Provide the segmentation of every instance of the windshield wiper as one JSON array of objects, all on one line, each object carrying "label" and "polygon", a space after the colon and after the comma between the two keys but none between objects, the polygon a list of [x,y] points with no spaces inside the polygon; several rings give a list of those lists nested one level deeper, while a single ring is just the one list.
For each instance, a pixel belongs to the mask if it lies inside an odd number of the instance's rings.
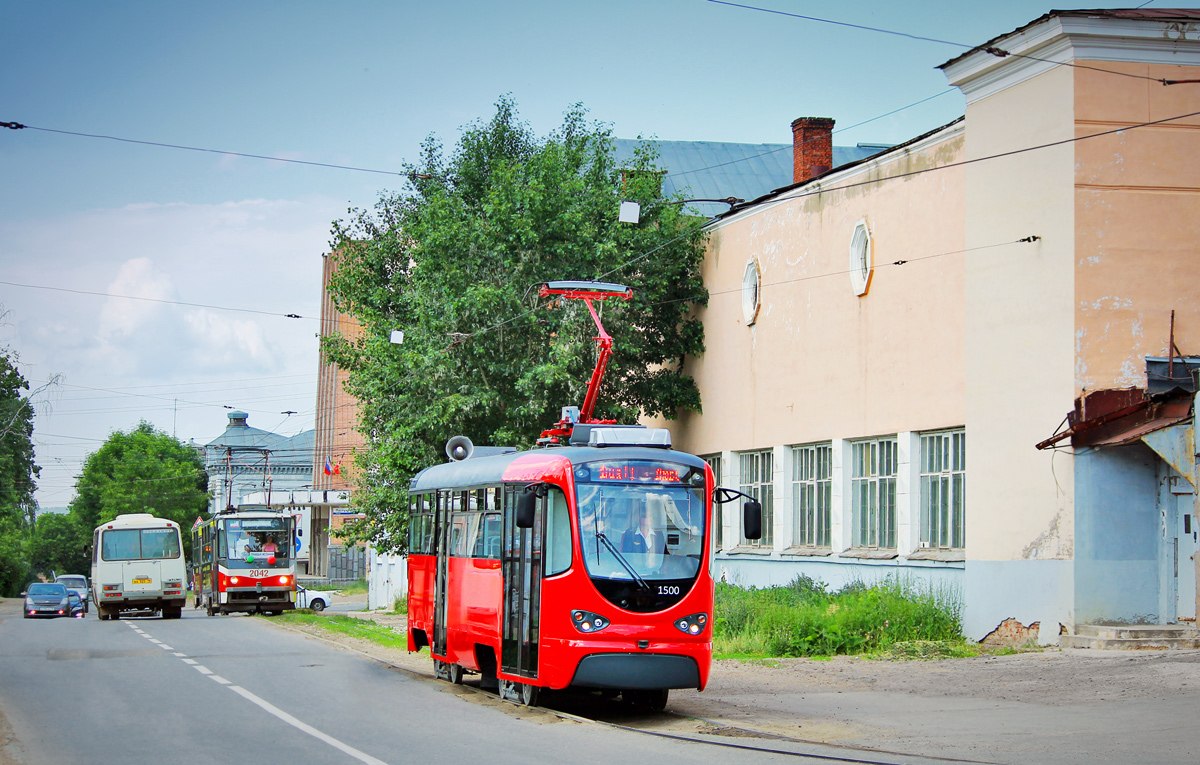
[{"label": "windshield wiper", "polygon": [[598,531],[595,535],[617,559],[639,586],[646,591],[652,589],[646,580],[640,576],[627,560],[610,541],[605,534]]}]

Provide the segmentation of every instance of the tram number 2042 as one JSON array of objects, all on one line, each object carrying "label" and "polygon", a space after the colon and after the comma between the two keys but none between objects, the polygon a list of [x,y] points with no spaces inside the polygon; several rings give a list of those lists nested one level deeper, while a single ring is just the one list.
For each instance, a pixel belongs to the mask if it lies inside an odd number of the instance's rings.
[{"label": "tram number 2042", "polygon": [[658,585],[658,595],[679,595],[681,591],[680,585]]},{"label": "tram number 2042", "polygon": [[249,576],[259,578],[267,576],[269,572],[267,569],[253,569],[247,572]]}]

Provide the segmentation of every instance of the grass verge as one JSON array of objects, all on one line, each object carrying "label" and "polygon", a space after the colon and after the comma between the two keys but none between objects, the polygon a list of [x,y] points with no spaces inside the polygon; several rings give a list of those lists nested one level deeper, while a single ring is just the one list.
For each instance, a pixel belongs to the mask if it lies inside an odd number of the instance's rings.
[{"label": "grass verge", "polygon": [[388,627],[370,620],[346,616],[317,614],[307,610],[301,609],[271,617],[273,621],[280,621],[286,624],[309,626],[331,633],[362,639],[389,648],[407,650],[407,636]]}]

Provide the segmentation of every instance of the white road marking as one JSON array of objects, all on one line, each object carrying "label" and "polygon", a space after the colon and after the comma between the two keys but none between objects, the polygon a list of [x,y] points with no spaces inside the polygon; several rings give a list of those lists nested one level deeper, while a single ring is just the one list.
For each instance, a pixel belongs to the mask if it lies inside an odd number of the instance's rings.
[{"label": "white road marking", "polygon": [[[249,691],[235,684],[180,652],[174,652],[175,656],[179,657],[181,661],[245,698],[282,721],[367,765],[387,765],[385,762],[355,748],[313,727],[273,705]],[[170,646],[166,645],[139,629],[130,625],[145,638],[167,650],[173,650]]]},{"label": "white road marking", "polygon": [[247,690],[237,685],[229,685],[229,689],[237,693],[279,719],[343,752],[367,765],[387,765],[384,762],[320,731],[294,717]]},{"label": "white road marking", "polygon": [[162,643],[159,643],[159,647],[165,650],[173,650],[173,647],[170,646]]}]

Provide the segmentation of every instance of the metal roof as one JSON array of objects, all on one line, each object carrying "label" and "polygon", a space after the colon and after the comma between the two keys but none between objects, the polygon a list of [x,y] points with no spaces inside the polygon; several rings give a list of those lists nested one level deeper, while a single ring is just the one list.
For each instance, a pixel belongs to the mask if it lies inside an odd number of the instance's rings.
[{"label": "metal roof", "polygon": [[[658,166],[665,171],[662,190],[665,197],[680,194],[688,198],[725,198],[731,196],[746,200],[756,199],[776,189],[793,184],[793,144],[751,144],[705,141],[669,141],[626,139],[614,139],[618,164],[630,162],[638,145],[649,142],[658,148]],[[833,146],[833,159],[834,168],[867,158],[887,148],[884,144],[859,144],[855,146]],[[709,216],[727,211],[727,205],[708,203],[693,203],[688,206],[690,210]]]}]

